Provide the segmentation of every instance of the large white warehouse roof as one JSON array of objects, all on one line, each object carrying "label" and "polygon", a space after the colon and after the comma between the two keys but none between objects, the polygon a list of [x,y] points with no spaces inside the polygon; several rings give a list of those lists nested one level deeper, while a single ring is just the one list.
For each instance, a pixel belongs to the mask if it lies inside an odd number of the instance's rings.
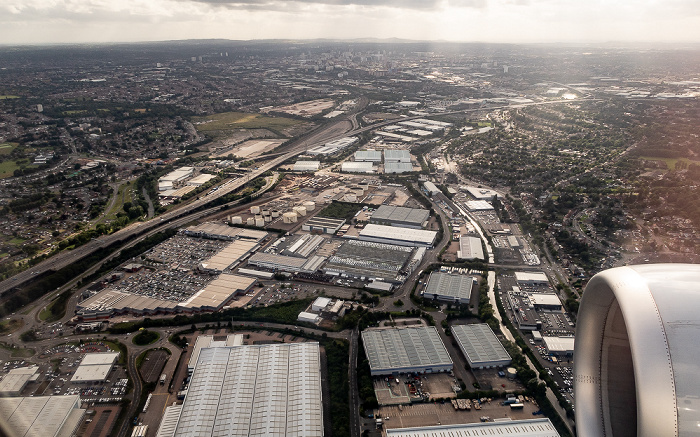
[{"label": "large white warehouse roof", "polygon": [[504,366],[510,364],[511,358],[502,344],[487,324],[470,324],[468,325],[453,325],[451,328],[452,332],[471,367],[491,367]]},{"label": "large white warehouse roof", "polygon": [[520,437],[559,437],[558,433],[549,419],[545,418],[507,421],[432,426],[409,428],[390,429],[386,431],[386,437],[464,437],[479,436]]},{"label": "large white warehouse roof", "polygon": [[207,348],[202,350],[185,399],[175,434],[176,437],[195,436],[291,436],[308,437],[323,436],[323,427],[321,391],[320,356],[319,344],[314,342],[302,343],[239,346],[227,348]]},{"label": "large white warehouse roof", "polygon": [[359,236],[360,240],[407,246],[413,246],[417,247],[424,246],[430,246],[434,243],[437,233],[433,231],[417,229],[413,229],[391,226],[368,224],[360,231]]}]

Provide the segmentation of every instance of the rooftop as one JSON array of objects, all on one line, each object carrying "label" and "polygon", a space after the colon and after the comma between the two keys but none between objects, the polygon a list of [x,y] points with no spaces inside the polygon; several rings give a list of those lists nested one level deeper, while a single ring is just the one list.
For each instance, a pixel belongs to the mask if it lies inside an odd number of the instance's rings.
[{"label": "rooftop", "polygon": [[372,370],[385,369],[400,369],[404,368],[439,365],[451,365],[452,361],[434,326],[423,326],[419,327],[386,328],[368,329],[362,332],[362,338],[365,350]]},{"label": "rooftop", "polygon": [[444,425],[396,429],[390,429],[386,431],[386,437],[466,437],[486,435],[496,435],[500,437],[560,437],[552,423],[548,418],[535,419],[491,422],[460,424],[456,425]]},{"label": "rooftop", "polygon": [[470,299],[474,279],[470,276],[438,272],[432,272],[429,277],[425,293],[454,298],[462,299]]},{"label": "rooftop", "polygon": [[286,436],[323,436],[323,426],[321,392],[320,351],[318,342],[240,346],[202,349],[183,406],[175,434],[176,437],[193,436],[261,436],[265,435]]},{"label": "rooftop", "polygon": [[457,340],[461,349],[469,361],[471,365],[479,365],[479,363],[506,361],[510,362],[511,358],[499,340],[487,324],[469,324],[467,325],[453,325],[451,329],[454,336]]},{"label": "rooftop", "polygon": [[429,211],[424,209],[410,208],[398,206],[380,205],[372,215],[371,220],[374,221],[399,222],[407,223],[420,226],[429,218]]}]

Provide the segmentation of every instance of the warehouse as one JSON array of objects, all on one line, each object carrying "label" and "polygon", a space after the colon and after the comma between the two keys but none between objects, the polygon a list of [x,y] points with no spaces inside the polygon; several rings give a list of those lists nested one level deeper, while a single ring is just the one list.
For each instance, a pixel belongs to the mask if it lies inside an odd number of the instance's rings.
[{"label": "warehouse", "polygon": [[231,241],[238,239],[244,239],[256,241],[261,241],[267,236],[267,232],[259,230],[240,228],[218,223],[208,222],[186,228],[182,233],[187,236],[220,240]]},{"label": "warehouse", "polygon": [[495,191],[489,189],[470,186],[468,187],[460,186],[460,189],[468,192],[474,199],[479,200],[491,200],[495,197],[499,197],[499,194]]},{"label": "warehouse", "polygon": [[534,308],[527,293],[519,290],[519,287],[514,287],[513,290],[507,292],[507,301],[514,314],[515,320],[520,330],[530,330],[530,331],[542,329],[542,323],[537,312]]},{"label": "warehouse", "polygon": [[85,355],[76,371],[71,379],[71,382],[78,383],[89,383],[104,382],[106,379],[114,364],[119,356],[119,352],[103,352],[101,353],[90,353]]},{"label": "warehouse", "polygon": [[491,204],[484,200],[476,200],[472,201],[469,201],[465,202],[466,207],[471,211],[489,211],[494,210],[493,206]]},{"label": "warehouse", "polygon": [[320,437],[324,434],[323,430],[320,352],[319,344],[315,342],[234,346],[202,349],[185,398],[174,435],[176,437],[232,435],[260,435]]},{"label": "warehouse", "polygon": [[346,220],[344,219],[339,219],[323,217],[316,216],[306,221],[302,226],[302,230],[307,232],[320,231],[324,233],[330,234],[334,234],[345,224]]},{"label": "warehouse", "polygon": [[32,367],[23,367],[12,369],[3,377],[0,383],[0,396],[20,396],[21,392],[29,381],[35,378],[38,368],[39,367],[34,366]]},{"label": "warehouse", "polygon": [[429,181],[422,182],[425,189],[431,196],[441,193],[441,190],[433,183]]},{"label": "warehouse", "polygon": [[63,396],[47,396],[0,398],[0,435],[10,436],[45,437],[71,436],[76,434],[85,414],[86,410],[80,408],[80,395],[65,395]]},{"label": "warehouse", "polygon": [[232,242],[209,259],[201,263],[198,269],[201,271],[217,274],[222,272],[230,268],[236,264],[247,255],[259,247],[258,243],[254,241],[244,240],[240,239]]},{"label": "warehouse", "polygon": [[293,167],[293,171],[300,172],[315,172],[319,170],[320,165],[320,161],[296,161]]},{"label": "warehouse", "polygon": [[319,297],[315,299],[315,300],[312,304],[312,311],[319,312],[321,312],[325,310],[327,306],[331,303],[331,299],[326,297]]},{"label": "warehouse", "polygon": [[354,153],[354,160],[357,162],[367,162],[380,163],[382,160],[382,152],[377,150],[361,150]]},{"label": "warehouse", "polygon": [[435,327],[431,326],[422,326],[420,327],[385,328],[376,328],[368,329],[362,332],[362,338],[364,349],[370,365],[371,375],[389,375],[403,373],[427,373],[446,372],[452,370],[453,363]]},{"label": "warehouse", "polygon": [[476,237],[461,235],[459,241],[459,249],[457,255],[458,259],[463,260],[475,259],[484,260],[484,256],[482,244],[480,239]]},{"label": "warehouse", "polygon": [[427,230],[403,228],[391,226],[387,226],[372,224],[368,224],[359,232],[359,240],[364,241],[369,241],[388,244],[393,244],[402,246],[423,247],[432,247],[436,237],[437,232]]},{"label": "warehouse", "polygon": [[177,422],[181,413],[182,409],[182,404],[178,405],[171,405],[166,408],[162,419],[157,432],[156,437],[173,437],[177,426]]},{"label": "warehouse", "polygon": [[200,174],[200,175],[186,182],[186,185],[196,187],[203,185],[212,179],[216,178],[216,176],[211,174]]},{"label": "warehouse", "polygon": [[515,272],[516,281],[520,284],[528,285],[533,286],[537,286],[548,285],[549,283],[547,276],[544,272]]},{"label": "warehouse", "polygon": [[409,150],[397,149],[385,149],[384,152],[384,160],[385,164],[388,163],[411,163],[411,156]]},{"label": "warehouse", "polygon": [[389,174],[398,174],[405,173],[413,171],[413,165],[410,163],[406,163],[398,162],[400,163],[391,162],[384,165],[384,173]]},{"label": "warehouse", "polygon": [[159,178],[158,183],[159,187],[159,191],[172,190],[175,186],[193,175],[194,169],[193,167],[181,167]]},{"label": "warehouse", "polygon": [[321,319],[319,315],[314,313],[308,312],[302,311],[304,312],[300,312],[296,321],[308,323],[317,324],[321,321]]},{"label": "warehouse", "polygon": [[482,323],[483,324],[453,325],[451,329],[453,335],[456,339],[471,369],[477,369],[501,367],[508,366],[511,362],[511,358],[488,324]]},{"label": "warehouse", "polygon": [[108,318],[115,313],[134,313],[140,315],[144,315],[160,313],[167,313],[175,311],[178,302],[153,298],[146,296],[123,292],[111,289],[106,289],[77,304],[77,315],[83,320],[95,320],[104,318]]},{"label": "warehouse", "polygon": [[306,258],[316,251],[316,249],[326,240],[321,235],[303,234],[287,238],[278,248],[278,253],[288,256],[294,256]]},{"label": "warehouse", "polygon": [[522,245],[516,236],[512,236],[512,235],[507,237],[510,247],[514,249],[517,249],[522,247]]},{"label": "warehouse", "polygon": [[567,356],[572,356],[574,351],[574,343],[575,337],[563,337],[543,336],[542,338],[546,348],[550,354],[554,355]]},{"label": "warehouse", "polygon": [[248,259],[248,264],[275,271],[294,272],[307,272],[311,273],[316,272],[321,265],[325,262],[325,257],[317,256],[313,256],[309,258],[304,258],[265,253],[256,253]]},{"label": "warehouse", "polygon": [[342,137],[344,138],[337,139],[320,146],[307,150],[308,155],[330,155],[338,152],[354,144],[360,140],[356,137]]},{"label": "warehouse", "polygon": [[336,276],[348,276],[363,279],[378,280],[384,280],[388,282],[401,282],[398,277],[412,254],[414,248],[408,247],[361,241],[351,240],[345,242],[339,247],[323,269],[325,273]]},{"label": "warehouse", "polygon": [[474,278],[464,275],[454,274],[439,272],[432,272],[429,277],[427,285],[423,293],[423,297],[427,299],[436,299],[442,301],[460,304],[469,304],[473,285],[474,285]]},{"label": "warehouse", "polygon": [[227,347],[238,346],[243,345],[244,334],[228,334],[224,340],[215,341],[213,335],[200,335],[196,338],[192,353],[188,362],[188,374],[191,375],[196,367],[202,348]]},{"label": "warehouse", "polygon": [[559,298],[556,294],[552,293],[530,293],[529,297],[532,303],[536,309],[550,310],[555,311],[560,311],[562,308],[562,304]]},{"label": "warehouse", "polygon": [[358,173],[375,173],[376,169],[372,162],[343,162],[341,166],[341,172]]},{"label": "warehouse", "polygon": [[370,223],[382,225],[402,227],[407,228],[420,229],[426,227],[430,212],[425,209],[410,208],[398,206],[380,205],[370,218]]},{"label": "warehouse", "polygon": [[495,422],[484,422],[450,425],[443,425],[406,428],[388,429],[386,432],[386,437],[444,437],[481,436],[486,435],[504,437],[559,437],[559,434],[554,426],[548,418],[539,418],[537,419],[513,420],[502,420]]},{"label": "warehouse", "polygon": [[235,295],[247,293],[253,286],[258,281],[254,278],[230,274],[221,274],[219,277],[210,283],[203,289],[193,295],[185,301],[178,304],[178,308],[188,311],[217,311],[222,309],[227,302],[231,300]]}]

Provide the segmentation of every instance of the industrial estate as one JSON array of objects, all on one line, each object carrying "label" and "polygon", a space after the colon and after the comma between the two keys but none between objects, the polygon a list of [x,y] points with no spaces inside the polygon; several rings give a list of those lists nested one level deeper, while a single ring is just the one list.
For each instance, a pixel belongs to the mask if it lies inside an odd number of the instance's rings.
[{"label": "industrial estate", "polygon": [[[697,262],[697,137],[689,126],[698,110],[697,61],[679,60],[673,51],[659,51],[640,71],[623,67],[631,52],[590,49],[587,63],[568,62],[580,55],[578,48],[526,49],[404,43],[237,43],[221,42],[143,45],[138,54],[128,48],[62,47],[55,52],[0,49],[0,211],[4,222],[0,255],[2,315],[0,329],[0,434],[13,436],[160,437],[211,436],[320,436],[431,437],[480,435],[557,437],[574,436],[578,427],[574,386],[575,344],[579,303],[589,279],[609,267],[658,261]],[[606,404],[621,408],[633,398],[606,393]],[[634,383],[608,363],[623,385],[634,393]],[[605,314],[616,321],[615,304],[606,301]],[[652,113],[664,118],[663,128],[648,118]],[[595,293],[609,295],[598,278]],[[653,214],[661,201],[666,214]],[[678,71],[669,77],[668,62]]]}]

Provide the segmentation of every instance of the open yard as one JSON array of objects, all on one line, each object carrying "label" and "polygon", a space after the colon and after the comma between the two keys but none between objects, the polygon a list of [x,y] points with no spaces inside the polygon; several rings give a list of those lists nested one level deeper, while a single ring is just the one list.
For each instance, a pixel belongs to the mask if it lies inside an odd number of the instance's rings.
[{"label": "open yard", "polygon": [[278,117],[273,117],[257,114],[237,112],[228,112],[199,117],[193,117],[192,121],[198,131],[208,133],[214,136],[224,136],[227,132],[238,129],[268,129],[274,132],[283,133],[285,129],[301,124],[301,122],[293,119]]},{"label": "open yard", "polygon": [[5,143],[0,143],[0,155],[9,155],[18,145],[18,143],[15,143],[7,142]]},{"label": "open yard", "polygon": [[693,164],[700,165],[700,161],[696,161],[685,158],[671,158],[653,157],[643,156],[639,158],[641,159],[651,161],[655,161],[664,162],[666,165],[668,170],[675,170],[678,162],[689,164],[687,165]]},{"label": "open yard", "polygon": [[19,166],[13,161],[6,161],[0,163],[0,178],[5,178],[13,176],[15,170],[19,168]]}]

